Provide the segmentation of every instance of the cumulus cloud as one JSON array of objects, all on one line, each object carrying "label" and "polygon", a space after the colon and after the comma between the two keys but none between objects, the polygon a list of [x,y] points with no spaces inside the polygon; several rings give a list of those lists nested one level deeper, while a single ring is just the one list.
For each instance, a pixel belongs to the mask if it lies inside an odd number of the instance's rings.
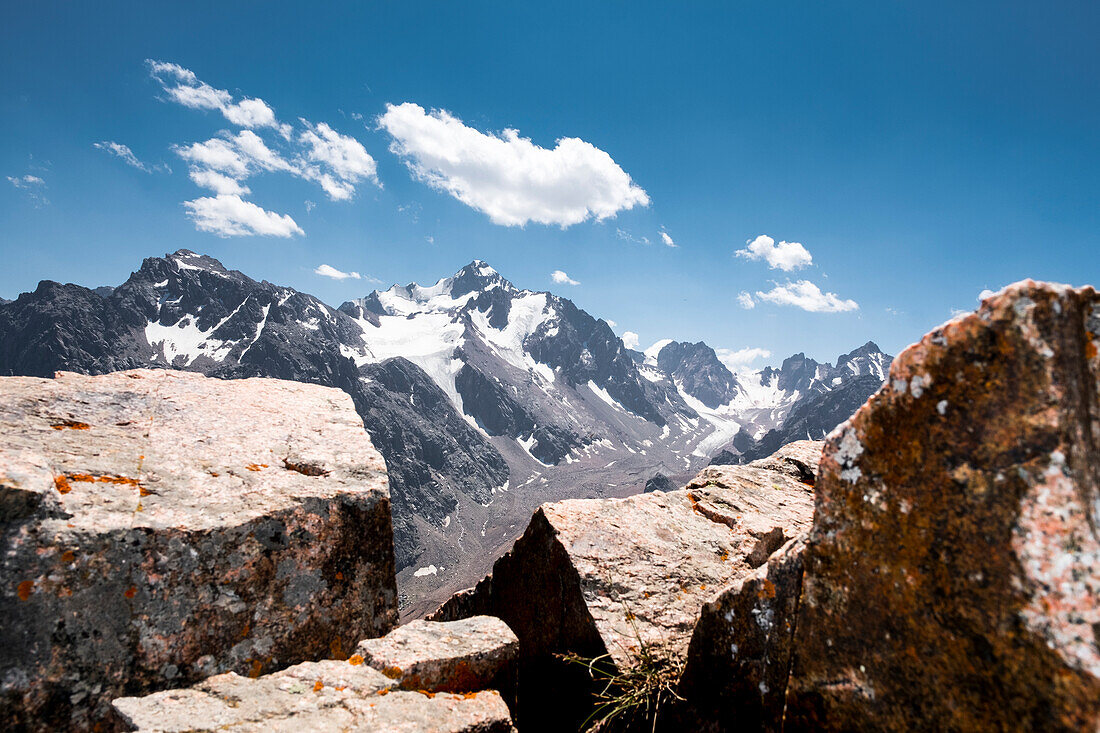
[{"label": "cumulus cloud", "polygon": [[361,279],[361,275],[357,272],[353,271],[349,272],[345,272],[337,269],[327,264],[320,264],[313,272],[318,275],[338,280],[353,279],[357,280]]},{"label": "cumulus cloud", "polygon": [[146,62],[154,79],[158,81],[171,100],[192,109],[217,110],[232,124],[247,128],[274,128],[286,137],[291,130],[290,126],[279,122],[276,118],[274,111],[264,100],[257,98],[245,98],[236,103],[228,91],[215,88],[198,79],[193,72],[176,64],[148,59]]},{"label": "cumulus cloud", "polygon": [[678,246],[674,241],[670,235],[663,228],[659,233],[662,241],[666,246],[674,248]]},{"label": "cumulus cloud", "polygon": [[147,173],[151,173],[153,169],[141,161],[136,156],[128,146],[112,141],[94,142],[93,147],[103,150],[117,157],[130,166]]},{"label": "cumulus cloud", "polygon": [[754,239],[746,242],[747,248],[736,251],[735,255],[751,260],[765,260],[771,269],[779,269],[787,271],[810,265],[812,261],[812,256],[801,243],[781,241],[777,245],[774,239],[766,235],[760,235]]},{"label": "cumulus cloud", "polygon": [[[259,98],[236,98],[228,91],[216,88],[202,81],[190,70],[173,63],[147,60],[150,73],[160,84],[169,100],[192,109],[215,110],[231,123],[242,129],[234,133],[224,131],[205,141],[173,146],[174,152],[189,164],[189,176],[195,184],[217,195],[184,203],[198,228],[225,236],[256,234],[287,236],[304,233],[290,216],[267,211],[254,204],[248,204],[240,198],[252,192],[243,180],[261,172],[279,172],[317,183],[332,201],[351,200],[360,181],[367,180],[379,185],[375,160],[355,138],[340,133],[327,124],[298,119],[302,129],[295,135],[293,126],[278,120],[271,106]],[[313,207],[314,203],[307,203],[307,214]]]},{"label": "cumulus cloud", "polygon": [[282,215],[269,211],[234,194],[220,194],[214,197],[203,197],[183,203],[198,230],[210,232],[222,237],[255,235],[285,237],[304,234],[304,232],[289,215]]},{"label": "cumulus cloud", "polygon": [[351,198],[359,181],[365,178],[377,184],[376,161],[356,139],[339,133],[323,122],[314,126],[302,119],[307,129],[298,137],[305,149],[303,157],[305,162],[301,167],[301,176],[318,182],[332,200],[346,200]]},{"label": "cumulus cloud", "polygon": [[631,331],[626,331],[621,335],[621,339],[623,342],[625,347],[629,349],[636,350],[639,344],[639,335]]},{"label": "cumulus cloud", "polygon": [[756,291],[756,298],[780,305],[794,306],[810,312],[829,313],[850,311],[858,309],[858,304],[852,300],[842,299],[833,293],[823,293],[818,286],[808,280],[800,280],[794,283],[788,282],[783,285],[777,285],[771,290],[766,292]]},{"label": "cumulus cloud", "polygon": [[192,181],[201,187],[209,189],[218,194],[245,195],[250,193],[250,189],[235,179],[213,170],[192,167],[189,174]]},{"label": "cumulus cloud", "polygon": [[554,283],[573,285],[579,285],[579,282],[570,278],[568,274],[561,270],[556,270],[551,273],[551,278]]},{"label": "cumulus cloud", "polygon": [[649,205],[649,197],[607,153],[579,138],[560,138],[553,149],[542,148],[513,129],[506,129],[498,135],[482,133],[443,109],[429,112],[413,102],[389,106],[377,122],[393,139],[390,150],[403,158],[415,177],[488,216],[493,223],[508,226],[523,226],[530,222],[567,227],[592,218],[602,220],[614,216],[620,211]]},{"label": "cumulus cloud", "polygon": [[755,347],[748,347],[736,350],[726,349],[715,349],[718,359],[722,361],[732,372],[759,359],[771,357],[771,352],[766,349]]},{"label": "cumulus cloud", "polygon": [[738,304],[744,309],[753,309],[755,306],[755,302],[750,294],[745,291],[741,291],[737,297]]}]

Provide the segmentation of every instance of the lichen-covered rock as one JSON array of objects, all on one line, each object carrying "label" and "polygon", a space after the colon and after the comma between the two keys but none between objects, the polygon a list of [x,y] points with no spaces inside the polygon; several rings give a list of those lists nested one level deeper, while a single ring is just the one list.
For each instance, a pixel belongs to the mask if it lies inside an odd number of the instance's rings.
[{"label": "lichen-covered rock", "polygon": [[470,618],[451,622],[415,620],[396,629],[384,637],[362,640],[356,650],[366,663],[392,679],[403,689],[454,692],[469,692],[493,688],[513,698],[516,689],[515,662],[518,657],[519,645],[515,635],[502,620],[489,616],[475,616]]},{"label": "lichen-covered rock", "polygon": [[[498,619],[479,618],[455,623],[416,622],[412,628],[400,627],[385,637],[365,643],[348,659],[305,662],[254,680],[232,673],[214,676],[188,689],[163,691],[140,697],[119,698],[113,702],[121,728],[145,732],[183,733],[221,731],[236,733],[283,731],[287,733],[361,731],[424,733],[509,733],[514,731],[507,705],[498,691],[487,689],[506,668],[517,647],[514,635]],[[397,671],[393,665],[379,666],[386,661],[400,663],[408,670],[420,670],[419,679]]]},{"label": "lichen-covered rock", "polygon": [[909,348],[893,363],[888,384],[828,439],[818,474],[815,522],[808,546],[786,715],[786,729],[865,730],[1098,730],[1100,722],[1100,298],[1091,287],[1078,290],[1026,281],[984,301],[977,313],[950,321]]},{"label": "lichen-covered rock", "polygon": [[590,658],[605,654],[620,669],[637,664],[643,645],[651,655],[682,661],[701,607],[719,591],[749,574],[788,538],[808,530],[812,512],[811,488],[782,472],[750,466],[724,466],[712,476],[695,480],[687,490],[641,494],[622,499],[572,500],[542,506],[512,550],[495,563],[492,575],[446,602],[432,618],[445,621],[484,613],[502,618],[520,639],[519,725],[540,730],[573,730],[587,716],[591,681],[582,666],[566,665],[554,655],[571,652]]},{"label": "lichen-covered rock", "polygon": [[223,381],[185,372],[138,370],[93,377],[60,372],[55,379],[0,377],[0,545],[0,727],[50,730],[92,727],[108,712],[110,698],[181,686],[226,670],[252,675],[305,660],[349,653],[360,639],[385,633],[397,621],[393,547],[385,467],[346,394],[332,388],[266,379]]},{"label": "lichen-covered rock", "polygon": [[693,729],[720,731],[744,730],[782,731],[783,713],[798,603],[801,587],[804,540],[800,537],[789,542],[762,566],[703,606],[692,637],[679,690],[690,711]]}]

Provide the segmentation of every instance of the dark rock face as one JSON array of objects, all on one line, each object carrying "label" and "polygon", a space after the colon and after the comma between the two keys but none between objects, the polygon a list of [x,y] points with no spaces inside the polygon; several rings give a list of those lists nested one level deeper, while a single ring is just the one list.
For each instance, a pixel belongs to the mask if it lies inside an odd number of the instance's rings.
[{"label": "dark rock face", "polygon": [[553,327],[545,328],[529,337],[525,346],[534,359],[558,370],[569,383],[575,385],[592,381],[601,386],[617,401],[633,413],[660,426],[667,422],[658,407],[662,403],[659,388],[641,377],[633,359],[605,321],[596,319],[567,300],[558,298],[556,302],[560,317]]},{"label": "dark rock face", "polygon": [[645,483],[644,493],[649,493],[655,491],[672,491],[676,488],[668,477],[661,473],[657,473]]},{"label": "dark rock face", "polygon": [[534,422],[528,413],[508,394],[506,389],[499,380],[484,374],[467,363],[462,366],[455,378],[456,388],[462,399],[465,412],[476,419],[489,435],[506,435],[513,437],[530,434],[534,427]]},{"label": "dark rock face", "polygon": [[736,583],[703,607],[693,634],[678,692],[685,700],[696,730],[725,731],[782,731],[785,698],[803,570],[802,557],[804,538],[797,538],[789,542],[751,575]]},{"label": "dark rock face", "polygon": [[901,354],[891,368],[889,383],[829,438],[819,468],[814,526],[808,544],[786,717],[788,730],[1037,730],[1095,730],[1100,723],[1100,458],[1100,297],[1091,287],[1077,290],[1025,281],[985,301],[977,313],[947,323]]},{"label": "dark rock face", "polygon": [[662,348],[657,357],[658,366],[662,371],[676,379],[687,393],[699,400],[708,407],[713,409],[730,402],[739,391],[739,385],[734,375],[718,358],[714,350],[701,341],[694,344],[683,342],[671,342]]},{"label": "dark rock face", "polygon": [[370,442],[348,396],[338,390],[277,380],[224,381],[172,370],[136,370],[95,377],[64,373],[54,379],[0,378],[0,508],[0,616],[0,726],[5,730],[83,730],[105,726],[110,698],[181,686],[224,671],[255,674],[308,659],[348,653],[361,638],[386,633],[398,619],[385,463]]},{"label": "dark rock face", "polygon": [[[365,364],[360,370],[366,378],[353,398],[375,445],[387,457],[394,514],[395,549],[399,568],[412,564],[418,557],[417,531],[411,518],[418,517],[439,527],[457,504],[456,492],[465,493],[476,502],[485,503],[491,499],[491,488],[503,484],[508,478],[508,467],[503,459],[451,406],[446,396],[419,368],[401,357],[376,364]],[[463,477],[462,483],[453,481],[453,477]]]}]

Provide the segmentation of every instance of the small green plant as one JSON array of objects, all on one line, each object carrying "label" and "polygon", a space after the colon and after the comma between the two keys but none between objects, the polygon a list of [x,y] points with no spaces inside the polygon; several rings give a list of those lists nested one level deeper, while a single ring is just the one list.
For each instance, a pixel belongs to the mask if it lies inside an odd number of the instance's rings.
[{"label": "small green plant", "polygon": [[[637,644],[637,652],[631,647],[631,656],[635,656],[635,663],[621,670],[608,653],[589,658],[573,653],[558,655],[565,663],[583,666],[595,684],[595,708],[580,727],[588,733],[616,733],[624,731],[656,730],[659,716],[662,710],[683,699],[675,691],[684,666],[684,660],[653,652],[643,641],[632,613],[625,602],[619,598]],[[608,581],[608,588],[615,587]]]},{"label": "small green plant", "polygon": [[582,729],[590,733],[609,733],[613,731],[655,730],[660,711],[683,699],[675,692],[684,662],[651,653],[643,646],[636,663],[621,671],[607,653],[594,658],[587,658],[571,653],[560,656],[565,662],[585,667],[596,686],[595,696],[596,707],[582,725]]}]

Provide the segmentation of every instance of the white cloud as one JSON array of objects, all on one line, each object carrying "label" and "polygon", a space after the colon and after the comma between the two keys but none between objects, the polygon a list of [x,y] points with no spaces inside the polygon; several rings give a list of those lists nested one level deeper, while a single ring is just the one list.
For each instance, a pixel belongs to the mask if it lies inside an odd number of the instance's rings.
[{"label": "white cloud", "polygon": [[210,169],[203,169],[192,167],[189,174],[192,181],[201,187],[210,189],[218,194],[245,195],[250,193],[250,189],[235,179]]},{"label": "white cloud", "polygon": [[[229,91],[215,88],[198,79],[192,71],[174,63],[146,60],[150,73],[162,86],[168,99],[190,108],[219,111],[231,124],[244,128],[233,134],[227,131],[206,141],[174,146],[175,153],[190,164],[190,178],[198,185],[214,192],[217,196],[184,203],[199,228],[226,236],[253,234],[287,236],[304,233],[289,216],[277,214],[240,199],[251,190],[241,181],[260,172],[281,172],[318,183],[332,201],[352,199],[359,181],[366,179],[378,184],[375,161],[357,140],[338,132],[325,123],[314,124],[304,119],[298,120],[305,129],[295,135],[293,126],[279,121],[270,105],[260,98],[235,98]],[[307,214],[315,204],[307,203]]]},{"label": "white cloud", "polygon": [[623,342],[625,347],[629,349],[636,350],[639,344],[639,335],[631,331],[626,331],[621,335],[621,339]]},{"label": "white cloud", "polygon": [[767,358],[771,356],[771,352],[766,349],[755,347],[748,347],[737,350],[725,349],[715,349],[718,359],[732,371],[736,371],[741,367],[762,358]]},{"label": "white cloud", "polygon": [[34,175],[28,174],[26,175],[13,177],[8,175],[6,178],[14,187],[23,189],[40,186],[43,186],[45,183],[43,179]]},{"label": "white cloud", "polygon": [[343,272],[327,264],[322,264],[313,270],[315,274],[330,278],[337,280],[353,279],[357,280],[361,279],[361,275],[357,272]]},{"label": "white cloud", "polygon": [[551,278],[554,283],[573,285],[579,285],[579,282],[570,278],[568,274],[561,270],[556,270],[551,273]]},{"label": "white cloud", "polygon": [[304,204],[306,209],[307,213],[309,213],[316,207],[316,203],[310,200],[305,200]]},{"label": "white cloud", "polygon": [[609,319],[604,319],[607,324],[612,328],[616,328],[618,324],[614,321]]},{"label": "white cloud", "polygon": [[788,305],[797,307],[807,311],[825,313],[850,311],[858,309],[858,304],[852,300],[841,299],[835,293],[823,293],[818,286],[808,280],[800,280],[794,283],[788,282],[783,285],[777,285],[771,290],[767,292],[757,291],[755,296],[762,301],[767,301],[780,305]]},{"label": "white cloud", "polygon": [[747,248],[735,251],[737,256],[753,260],[765,259],[771,269],[779,269],[787,271],[810,265],[812,261],[812,257],[802,244],[795,242],[788,242],[782,241],[777,245],[772,237],[761,235],[747,242]]},{"label": "white cloud", "polygon": [[662,229],[659,233],[663,243],[669,247],[676,248],[677,246],[672,238],[666,231]]},{"label": "white cloud", "polygon": [[753,309],[755,306],[755,302],[750,294],[745,291],[741,291],[737,297],[738,304],[744,309]]},{"label": "white cloud", "polygon": [[301,176],[318,182],[332,200],[346,200],[351,198],[359,181],[365,178],[377,184],[376,161],[355,138],[338,133],[325,123],[320,123],[315,126],[302,119],[307,129],[299,135],[299,141],[306,149],[304,157],[307,162],[301,166]]},{"label": "white cloud", "polygon": [[649,197],[607,153],[578,138],[560,138],[553,149],[542,148],[510,128],[497,135],[479,132],[445,110],[428,111],[413,102],[387,106],[387,111],[377,119],[380,127],[393,136],[391,151],[405,158],[410,171],[425,183],[488,215],[493,224],[521,227],[530,221],[567,227],[592,218],[603,220],[635,206],[648,206]]},{"label": "white cloud", "polygon": [[184,206],[195,223],[197,230],[210,232],[223,237],[257,235],[283,237],[305,234],[289,215],[282,215],[264,209],[256,204],[242,200],[239,195],[222,194],[214,197],[204,197],[184,202]]},{"label": "white cloud", "polygon": [[151,173],[152,169],[144,163],[140,161],[128,146],[112,141],[94,142],[93,147],[103,150],[121,159],[128,165],[147,173]]},{"label": "white cloud", "polygon": [[176,64],[151,60],[147,60],[151,75],[160,83],[170,99],[188,108],[220,111],[226,120],[237,126],[248,128],[275,128],[286,137],[289,133],[289,126],[278,122],[272,108],[260,98],[246,98],[234,103],[232,94],[225,90],[215,88],[199,80],[193,72]]},{"label": "white cloud", "polygon": [[174,150],[181,158],[192,163],[221,173],[235,179],[241,179],[247,177],[250,173],[248,160],[237,148],[233,139],[227,140],[219,138],[213,138],[204,142],[198,142],[183,146],[175,146]]}]

